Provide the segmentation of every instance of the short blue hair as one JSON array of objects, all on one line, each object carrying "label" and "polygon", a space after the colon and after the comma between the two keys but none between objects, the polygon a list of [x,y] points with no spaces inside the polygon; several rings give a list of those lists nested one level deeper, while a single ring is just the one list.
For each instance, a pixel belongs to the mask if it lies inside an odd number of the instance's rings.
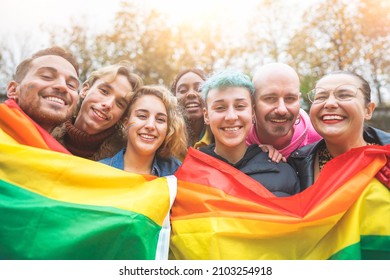
[{"label": "short blue hair", "polygon": [[252,100],[254,97],[255,89],[253,84],[250,78],[245,74],[239,71],[233,70],[224,70],[213,75],[208,79],[205,82],[202,86],[202,95],[205,102],[207,98],[209,91],[213,89],[224,89],[232,87],[240,87],[247,88],[250,93]]}]

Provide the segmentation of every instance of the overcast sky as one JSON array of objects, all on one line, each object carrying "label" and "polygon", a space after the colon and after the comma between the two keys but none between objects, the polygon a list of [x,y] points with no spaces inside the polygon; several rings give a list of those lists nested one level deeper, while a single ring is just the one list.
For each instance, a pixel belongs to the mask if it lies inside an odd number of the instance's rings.
[{"label": "overcast sky", "polygon": [[[27,44],[29,49],[33,51],[47,46],[48,29],[51,30],[56,27],[60,29],[69,25],[72,19],[79,23],[86,23],[88,26],[88,30],[92,30],[98,33],[108,29],[113,22],[116,13],[119,9],[121,0],[0,0],[0,40],[7,45],[12,47],[16,53],[20,53],[27,54],[17,50],[22,48],[21,43]],[[138,0],[134,0],[143,7],[153,7],[167,14],[171,21],[185,21],[194,23],[202,16],[204,20],[206,16],[213,17],[218,14],[233,19],[242,24],[248,18],[247,15],[259,1],[253,0]]]},{"label": "overcast sky", "polygon": [[[119,7],[121,0],[0,0],[0,35],[17,34],[21,34],[25,32],[38,35],[41,25],[63,27],[68,25],[71,18],[77,19],[84,18],[90,27],[96,30],[101,30],[111,23]],[[201,14],[210,14],[223,13],[238,21],[243,21],[247,19],[247,15],[259,1],[253,0],[136,0],[144,6],[152,6],[169,14],[172,20],[186,20],[197,17]],[[310,1],[300,0],[286,0],[286,3],[293,4],[295,8],[298,3],[306,3]]]},{"label": "overcast sky", "polygon": [[[59,30],[69,25],[72,19],[79,23],[87,24],[87,29],[100,33],[110,28],[117,12],[119,11],[121,0],[0,0],[0,43],[10,46],[16,56],[15,63],[39,49],[47,47],[48,30],[54,30],[57,26]],[[173,23],[185,21],[191,24],[207,20],[219,21],[233,33],[238,30],[240,34],[251,14],[260,0],[132,0],[142,7],[153,7],[166,14]],[[302,7],[313,1],[297,0],[282,0],[296,11],[298,7]]]},{"label": "overcast sky", "polygon": [[97,0],[0,0],[0,34],[20,33],[26,31],[32,31],[37,32],[41,24],[57,26],[66,26],[72,18],[84,17],[94,26],[100,28],[107,24],[114,16],[119,6],[120,0],[111,0],[107,1]]}]

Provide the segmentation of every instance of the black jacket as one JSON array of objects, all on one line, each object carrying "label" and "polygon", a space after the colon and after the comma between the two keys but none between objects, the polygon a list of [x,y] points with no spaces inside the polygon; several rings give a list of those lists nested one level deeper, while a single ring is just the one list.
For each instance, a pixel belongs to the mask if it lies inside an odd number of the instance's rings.
[{"label": "black jacket", "polygon": [[[288,159],[288,163],[296,170],[301,186],[301,191],[312,185],[314,182],[314,164],[315,158],[317,151],[321,145],[325,145],[325,140],[320,140],[320,141],[307,145],[293,152]],[[363,136],[366,142],[373,143],[381,145],[385,145],[390,144],[390,133],[371,127],[366,127],[363,133]]]},{"label": "black jacket", "polygon": [[232,164],[214,152],[215,144],[212,144],[199,150],[205,153],[229,164],[259,182],[276,196],[281,197],[289,196],[299,192],[299,183],[297,175],[291,167],[286,163],[281,162],[277,163],[272,162],[268,157],[268,154],[263,152],[256,144],[249,146],[243,158],[235,164]]}]

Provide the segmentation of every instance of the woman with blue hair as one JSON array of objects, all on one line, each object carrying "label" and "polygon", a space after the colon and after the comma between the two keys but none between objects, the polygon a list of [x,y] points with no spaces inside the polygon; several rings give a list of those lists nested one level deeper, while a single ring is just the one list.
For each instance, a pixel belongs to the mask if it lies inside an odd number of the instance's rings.
[{"label": "woman with blue hair", "polygon": [[254,87],[249,77],[238,71],[229,70],[220,72],[210,77],[205,83],[202,88],[203,98],[205,102],[204,115],[205,123],[210,126],[215,139],[215,143],[201,149],[201,151],[230,165],[238,169],[260,183],[267,189],[276,196],[289,196],[299,192],[299,182],[295,171],[286,163],[282,162],[278,163],[272,162],[269,158],[267,153],[263,152],[257,144],[247,146],[245,141],[254,118]]}]

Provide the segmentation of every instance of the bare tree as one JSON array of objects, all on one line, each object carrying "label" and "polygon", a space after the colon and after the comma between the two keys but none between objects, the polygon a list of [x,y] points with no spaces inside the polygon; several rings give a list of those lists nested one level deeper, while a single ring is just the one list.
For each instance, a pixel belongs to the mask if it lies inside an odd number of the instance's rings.
[{"label": "bare tree", "polygon": [[[5,95],[8,83],[13,77],[14,72],[18,64],[24,59],[29,56],[36,51],[36,46],[33,42],[32,35],[27,33],[25,34],[19,34],[7,35],[7,38],[1,38],[0,41],[0,94]],[[6,98],[3,95],[2,99]]]},{"label": "bare tree", "polygon": [[[356,0],[352,1],[340,0],[330,0],[321,2],[307,10],[304,15],[302,27],[293,38],[289,45],[288,52],[296,62],[297,68],[305,76],[307,81],[312,81],[330,71],[337,70],[348,70],[357,72],[371,81],[378,96],[378,103],[382,104],[381,91],[384,81],[388,81],[389,49],[389,6],[379,6],[379,0]],[[367,9],[368,2],[373,2],[376,11],[382,10],[380,14],[375,15]],[[378,17],[382,20],[371,21],[371,17]]]}]

